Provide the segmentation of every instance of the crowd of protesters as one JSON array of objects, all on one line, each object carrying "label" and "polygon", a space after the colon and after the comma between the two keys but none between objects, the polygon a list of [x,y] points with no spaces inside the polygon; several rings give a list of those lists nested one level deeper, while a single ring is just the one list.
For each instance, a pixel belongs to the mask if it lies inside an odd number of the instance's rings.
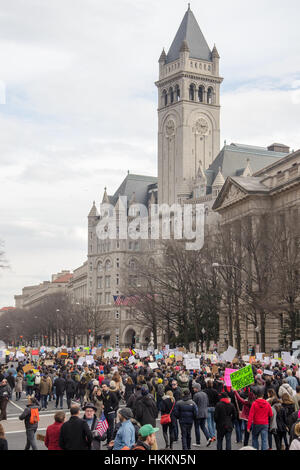
[{"label": "crowd of protesters", "polygon": [[[7,420],[7,403],[12,399],[19,401],[24,393],[29,401],[19,418],[24,421],[27,439],[25,449],[37,449],[36,435],[39,421],[39,412],[47,409],[52,400],[57,410],[53,424],[47,428],[44,443],[49,450],[158,450],[156,435],[161,426],[165,450],[174,450],[174,444],[180,440],[182,450],[196,449],[201,446],[201,431],[205,439],[204,445],[208,447],[215,441],[217,450],[231,450],[233,438],[243,449],[260,450],[300,450],[300,385],[299,366],[294,364],[288,366],[280,362],[262,367],[259,362],[252,365],[255,382],[238,392],[226,385],[224,378],[225,368],[238,369],[246,365],[242,362],[216,364],[212,374],[210,361],[201,358],[201,370],[187,371],[182,362],[167,365],[163,360],[158,362],[158,369],[152,370],[149,366],[150,358],[142,359],[142,365],[129,364],[128,360],[97,359],[93,365],[77,365],[77,357],[70,353],[71,363],[65,364],[65,360],[52,357],[53,365],[47,365],[41,359],[35,369],[23,372],[26,361],[3,365],[0,370],[0,421]],[[8,448],[3,425],[0,424],[0,451]],[[71,418],[66,419],[67,408]]]}]

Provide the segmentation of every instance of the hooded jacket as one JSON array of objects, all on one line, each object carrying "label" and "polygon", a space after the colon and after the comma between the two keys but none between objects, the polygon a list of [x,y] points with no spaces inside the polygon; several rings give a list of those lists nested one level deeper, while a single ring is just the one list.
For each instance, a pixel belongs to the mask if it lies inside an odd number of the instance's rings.
[{"label": "hooded jacket", "polygon": [[24,420],[25,422],[25,426],[26,430],[36,430],[38,427],[38,423],[32,424],[30,422],[31,413],[31,409],[38,409],[40,412],[41,407],[37,404],[31,404],[27,406],[19,417],[20,420]]},{"label": "hooded jacket", "polygon": [[156,419],[158,416],[158,412],[155,400],[149,392],[146,396],[141,395],[137,400],[135,408],[135,417],[142,426],[146,424],[151,424],[154,428],[156,425]]},{"label": "hooded jacket", "polygon": [[216,423],[216,428],[219,434],[224,434],[227,432],[232,432],[234,426],[233,423],[237,418],[237,414],[236,410],[234,406],[230,401],[230,399],[225,398],[221,398],[217,404],[215,408],[214,416],[214,420]]},{"label": "hooded jacket", "polygon": [[273,415],[272,409],[270,405],[266,400],[259,398],[252,404],[249,415],[247,429],[249,433],[252,424],[264,425],[268,425],[269,424],[269,420]]}]

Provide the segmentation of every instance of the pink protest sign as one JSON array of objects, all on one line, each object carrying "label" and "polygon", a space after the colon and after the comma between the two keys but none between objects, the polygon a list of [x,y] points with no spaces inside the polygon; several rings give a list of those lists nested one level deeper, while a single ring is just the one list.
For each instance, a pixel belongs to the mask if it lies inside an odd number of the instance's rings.
[{"label": "pink protest sign", "polygon": [[231,369],[227,368],[225,369],[224,380],[227,387],[231,387],[231,385],[230,374],[237,371],[236,369]]}]

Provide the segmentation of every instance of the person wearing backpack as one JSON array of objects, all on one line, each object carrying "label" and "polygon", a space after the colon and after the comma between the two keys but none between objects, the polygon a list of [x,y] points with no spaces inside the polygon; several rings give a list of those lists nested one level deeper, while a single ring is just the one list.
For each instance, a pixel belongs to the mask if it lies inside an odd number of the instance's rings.
[{"label": "person wearing backpack", "polygon": [[38,450],[37,445],[35,438],[35,435],[38,428],[39,416],[40,407],[38,401],[33,397],[28,397],[28,404],[21,415],[19,417],[20,420],[24,420],[27,440],[26,445],[24,450],[30,450],[30,447],[32,447],[32,450]]}]

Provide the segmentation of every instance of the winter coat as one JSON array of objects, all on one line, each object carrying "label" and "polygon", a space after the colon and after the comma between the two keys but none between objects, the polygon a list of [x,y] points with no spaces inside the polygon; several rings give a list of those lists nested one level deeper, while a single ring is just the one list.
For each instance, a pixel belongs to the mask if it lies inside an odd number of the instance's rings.
[{"label": "winter coat", "polygon": [[156,403],[152,395],[150,393],[145,396],[141,395],[137,400],[135,406],[135,418],[142,426],[146,424],[151,424],[154,428],[156,425],[156,419],[158,416],[158,411]]},{"label": "winter coat", "polygon": [[281,404],[276,404],[272,407],[272,411],[274,407],[277,413],[276,420],[277,427],[277,431],[281,433],[286,432],[287,432],[287,423],[286,414]]},{"label": "winter coat", "polygon": [[197,418],[207,418],[208,416],[208,403],[209,405],[208,397],[206,393],[202,391],[198,391],[200,392],[195,393],[193,397],[193,400],[196,404],[198,409],[198,413]]},{"label": "winter coat", "polygon": [[8,383],[4,385],[0,385],[0,400],[3,399],[10,399],[11,397],[11,388]]},{"label": "winter coat", "polygon": [[104,411],[105,416],[107,416],[108,413],[116,412],[118,408],[119,404],[117,397],[115,393],[111,391],[107,392],[102,392],[102,397],[103,401]]},{"label": "winter coat", "polygon": [[8,375],[7,380],[6,378],[7,382],[11,388],[12,389],[16,388],[15,387],[15,379],[13,375]]},{"label": "winter coat", "polygon": [[126,382],[125,387],[125,391],[124,398],[126,402],[126,403],[128,407],[128,402],[130,397],[133,393],[135,388],[135,385],[133,384],[127,384]]},{"label": "winter coat", "polygon": [[17,376],[15,379],[15,392],[18,393],[22,392],[23,388],[23,384],[24,380],[23,377],[24,376],[18,375]]},{"label": "winter coat", "polygon": [[[96,430],[99,420],[95,413],[93,420],[92,425],[90,429],[92,433],[92,437],[91,450],[101,450],[101,441],[104,441],[107,437],[107,433],[104,433],[101,437],[99,434]],[[84,414],[83,419],[85,421],[86,421],[86,417]]]},{"label": "winter coat", "polygon": [[51,393],[52,385],[52,383],[50,377],[44,378],[46,377],[42,377],[40,385],[40,395],[47,395]]},{"label": "winter coat", "polygon": [[90,450],[93,437],[92,433],[87,423],[82,419],[76,416],[71,416],[69,420],[63,424],[60,431],[59,442],[59,446],[64,450]]},{"label": "winter coat", "polygon": [[178,401],[175,406],[174,411],[174,416],[178,419],[180,424],[186,424],[190,425],[194,422],[198,415],[198,410],[197,406],[190,396],[185,396],[183,399]]},{"label": "winter coat", "polygon": [[38,409],[40,412],[41,407],[39,405],[35,404],[30,404],[32,405],[27,405],[23,412],[19,417],[20,420],[24,420],[26,430],[36,430],[38,427],[38,423],[30,424],[31,409]]},{"label": "winter coat", "polygon": [[233,424],[237,417],[236,409],[230,401],[229,399],[223,398],[218,402],[215,408],[214,416],[214,420],[216,424],[216,428],[219,434],[224,434],[227,432],[232,432],[234,426]]},{"label": "winter coat", "polygon": [[258,400],[254,401],[251,407],[249,415],[247,429],[250,430],[252,423],[254,424],[267,425],[269,424],[269,420],[273,415],[272,409],[270,405],[266,400],[262,399],[256,399]]},{"label": "winter coat", "polygon": [[72,397],[73,397],[76,389],[76,385],[74,381],[75,380],[70,379],[66,379],[65,388],[66,394]]},{"label": "winter coat", "polygon": [[235,393],[236,398],[243,406],[242,411],[240,417],[240,419],[247,421],[248,419],[252,403],[249,402],[249,401],[242,398],[237,391],[233,392]]},{"label": "winter coat", "polygon": [[55,381],[54,384],[56,391],[56,395],[58,396],[63,395],[66,387],[66,380],[62,378],[58,377]]},{"label": "winter coat", "polygon": [[278,394],[279,398],[282,398],[282,396],[284,393],[288,393],[292,399],[294,397],[294,393],[292,388],[288,383],[284,383],[279,387]]},{"label": "winter coat", "polygon": [[216,389],[212,388],[206,388],[204,391],[204,393],[206,393],[208,397],[209,404],[208,407],[215,407],[217,404],[219,400],[219,395]]},{"label": "winter coat", "polygon": [[59,441],[60,431],[63,424],[64,423],[54,422],[53,424],[47,427],[45,439],[45,445],[48,449],[49,450],[62,450],[60,446],[59,445]]}]

